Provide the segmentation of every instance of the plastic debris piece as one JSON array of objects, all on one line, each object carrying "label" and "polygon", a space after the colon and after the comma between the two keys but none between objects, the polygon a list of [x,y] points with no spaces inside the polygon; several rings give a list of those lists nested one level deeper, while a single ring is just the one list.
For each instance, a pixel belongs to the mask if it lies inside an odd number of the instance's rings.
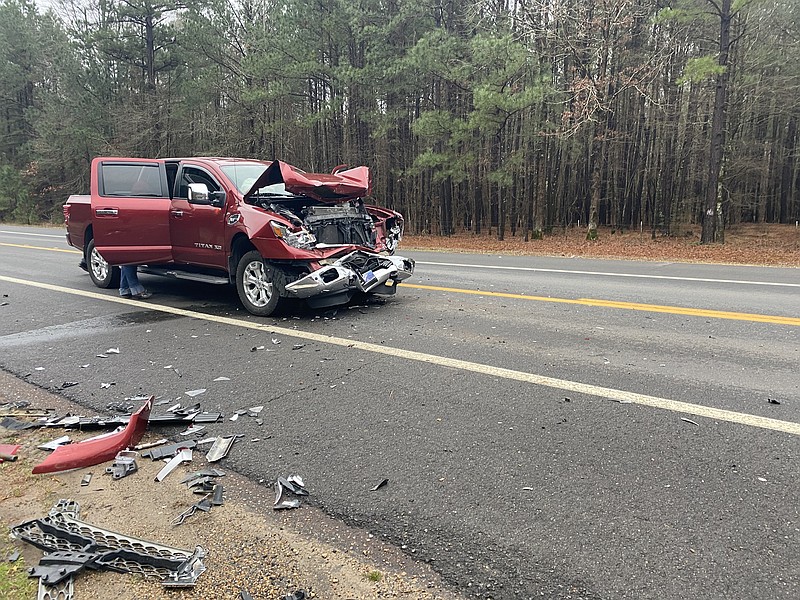
[{"label": "plastic debris piece", "polygon": [[176,443],[165,446],[156,447],[142,453],[142,457],[150,458],[153,460],[159,460],[168,457],[173,457],[180,451],[184,449],[193,449],[198,443],[193,440],[186,440],[181,442]]},{"label": "plastic debris piece", "polygon": [[173,413],[181,408],[181,403],[177,403],[164,410],[166,411],[164,412]]},{"label": "plastic debris piece", "polygon": [[295,509],[301,506],[300,500],[296,499],[287,499],[289,500],[284,500],[279,503],[274,505],[273,508],[275,510],[282,510]]},{"label": "plastic debris piece", "polygon": [[188,462],[192,460],[192,449],[182,449],[179,453],[174,456],[159,472],[155,477],[155,481],[160,482],[182,462]]},{"label": "plastic debris piece", "polygon": [[74,519],[80,519],[80,505],[77,501],[70,499],[59,499],[51,508],[48,514],[51,517],[60,515],[64,515]]},{"label": "plastic debris piece", "polygon": [[9,562],[16,562],[20,556],[20,552],[15,550],[12,554],[8,555],[7,560]]},{"label": "plastic debris piece", "polygon": [[193,422],[198,423],[211,423],[219,421],[222,417],[221,413],[202,412],[194,416]]},{"label": "plastic debris piece", "polygon": [[44,371],[45,369],[45,367],[35,367],[34,371]]},{"label": "plastic debris piece", "polygon": [[111,474],[113,479],[115,480],[123,478],[137,471],[138,467],[135,459],[139,456],[138,452],[132,451],[122,451],[117,454],[111,467],[106,467],[106,473]]},{"label": "plastic debris piece", "polygon": [[247,591],[243,589],[239,592],[238,600],[253,600],[253,598],[251,594]]},{"label": "plastic debris piece", "polygon": [[221,506],[224,502],[223,496],[224,492],[224,489],[222,484],[217,483],[213,486],[213,490],[211,500],[211,504],[215,506]]},{"label": "plastic debris piece", "polygon": [[14,462],[18,459],[17,452],[21,446],[18,444],[0,444],[0,464],[4,461]]},{"label": "plastic debris piece", "polygon": [[305,486],[301,476],[294,474],[292,474],[287,477],[288,481],[293,484],[301,488],[305,488]]},{"label": "plastic debris piece", "polygon": [[79,382],[71,381],[64,381],[60,386],[61,389],[64,389],[78,385],[79,385]]},{"label": "plastic debris piece", "polygon": [[235,436],[230,436],[226,437],[217,437],[214,443],[206,455],[207,462],[215,462],[220,460],[227,455],[235,440]]},{"label": "plastic debris piece", "polygon": [[96,357],[101,358],[108,358],[107,354],[101,353],[102,354],[97,354]]},{"label": "plastic debris piece", "polygon": [[33,428],[38,427],[37,423],[33,423],[19,420],[12,417],[4,417],[0,424],[2,426],[8,429],[15,430],[21,430]]},{"label": "plastic debris piece", "polygon": [[192,435],[197,433],[206,428],[202,425],[192,425],[184,431],[180,432],[180,435],[185,436]]},{"label": "plastic debris piece", "polygon": [[281,600],[306,600],[307,596],[305,591],[301,589],[289,594],[282,597]]},{"label": "plastic debris piece", "polygon": [[378,483],[369,490],[372,491],[376,491],[387,485],[389,481],[388,478],[384,478]]},{"label": "plastic debris piece", "polygon": [[229,418],[230,421],[234,421],[238,420],[238,419],[240,415],[237,413],[236,413]]},{"label": "plastic debris piece", "polygon": [[173,526],[180,526],[185,520],[185,519],[195,514],[198,509],[205,512],[211,511],[211,503],[207,495],[202,499],[188,508],[174,519],[172,523]]},{"label": "plastic debris piece", "polygon": [[767,400],[769,404],[778,405],[782,404],[781,403],[781,402],[775,399],[769,398]]},{"label": "plastic debris piece", "polygon": [[194,397],[204,393],[208,390],[204,388],[200,389],[192,390],[185,392],[185,394],[191,397]]},{"label": "plastic debris piece", "polygon": [[230,381],[230,378],[222,376],[216,378],[212,381],[218,382],[223,381]]},{"label": "plastic debris piece", "polygon": [[281,341],[280,340],[276,338],[271,338],[272,344],[277,345],[281,343]]},{"label": "plastic debris piece", "polygon": [[305,344],[294,344],[293,346],[293,350],[296,350],[301,349],[305,347]]},{"label": "plastic debris piece", "polygon": [[120,351],[118,347],[114,347],[116,348],[110,348],[105,351],[106,354],[120,354]]},{"label": "plastic debris piece", "polygon": [[135,445],[134,449],[138,451],[156,447],[168,443],[168,439],[164,438],[152,442]]},{"label": "plastic debris piece", "polygon": [[107,389],[111,387],[112,386],[116,385],[116,382],[104,382],[100,384],[101,389]]},{"label": "plastic debris piece", "polygon": [[180,483],[188,483],[196,479],[206,477],[220,477],[225,476],[225,472],[215,469],[211,468],[207,468],[186,475]]},{"label": "plastic debris piece", "polygon": [[57,448],[62,445],[69,444],[71,441],[69,436],[65,435],[55,439],[49,442],[39,445],[38,448],[42,450],[54,451]]},{"label": "plastic debris piece", "polygon": [[688,423],[692,424],[696,426],[700,426],[699,425],[697,422],[687,418],[683,417],[681,417],[681,420]]},{"label": "plastic debris piece", "polygon": [[254,415],[259,413],[263,410],[264,406],[262,405],[258,405],[260,406],[255,406],[248,409],[248,413],[253,414],[255,414]]},{"label": "plastic debris piece", "polygon": [[209,437],[197,441],[196,443],[197,445],[201,445],[205,444],[212,443],[216,440],[216,437]]},{"label": "plastic debris piece", "polygon": [[91,473],[86,473],[81,480],[80,485],[84,487],[89,485],[92,479],[93,474]]}]

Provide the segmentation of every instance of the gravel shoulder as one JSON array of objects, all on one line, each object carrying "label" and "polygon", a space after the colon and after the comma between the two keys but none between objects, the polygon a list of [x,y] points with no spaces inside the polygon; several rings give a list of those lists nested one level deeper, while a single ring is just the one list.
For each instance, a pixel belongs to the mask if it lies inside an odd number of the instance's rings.
[{"label": "gravel shoulder", "polygon": [[[213,466],[224,471],[225,504],[206,513],[199,512],[177,527],[170,526],[173,519],[200,498],[179,482],[183,475],[207,466],[204,455],[196,451],[192,463],[181,465],[160,484],[153,480],[163,463],[140,458],[137,472],[116,482],[103,472],[108,464],[49,475],[33,475],[30,470],[47,455],[36,446],[64,434],[62,430],[38,430],[14,431],[0,427],[0,443],[21,444],[18,461],[0,463],[0,520],[5,529],[29,519],[44,516],[58,499],[67,498],[79,501],[82,520],[127,535],[187,549],[200,545],[208,552],[203,562],[207,567],[194,588],[165,590],[158,582],[131,575],[103,572],[83,572],[75,580],[75,598],[156,600],[180,598],[238,598],[240,590],[247,590],[255,599],[277,599],[302,588],[311,598],[350,599],[410,598],[422,600],[454,600],[461,597],[448,589],[428,565],[413,561],[398,548],[360,529],[349,527],[310,506],[288,511],[274,511],[272,482],[254,482],[225,469],[224,459]],[[28,400],[34,408],[50,408],[59,413],[86,414],[83,408],[0,370],[0,403]],[[24,542],[5,539],[0,544],[0,558],[17,549],[28,567],[37,564],[42,552]],[[89,485],[81,488],[80,481],[87,472],[94,473]],[[68,432],[74,441],[89,437],[90,433]],[[149,431],[142,442],[158,440],[158,431]],[[314,492],[308,476],[305,483]]]}]

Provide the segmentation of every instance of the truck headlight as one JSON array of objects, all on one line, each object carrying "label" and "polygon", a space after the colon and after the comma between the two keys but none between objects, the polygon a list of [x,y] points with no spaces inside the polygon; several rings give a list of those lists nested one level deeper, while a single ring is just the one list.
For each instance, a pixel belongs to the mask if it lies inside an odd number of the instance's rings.
[{"label": "truck headlight", "polygon": [[309,249],[314,247],[316,243],[316,239],[314,235],[302,227],[297,231],[290,231],[288,227],[276,221],[271,221],[270,226],[276,238],[280,239],[288,245],[300,249]]}]

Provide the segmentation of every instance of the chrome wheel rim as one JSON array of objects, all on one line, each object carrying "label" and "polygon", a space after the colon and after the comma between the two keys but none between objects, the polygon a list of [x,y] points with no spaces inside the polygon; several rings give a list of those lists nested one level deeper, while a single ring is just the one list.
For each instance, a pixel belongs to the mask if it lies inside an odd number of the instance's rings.
[{"label": "chrome wheel rim", "polygon": [[90,258],[90,266],[92,273],[97,280],[102,281],[108,276],[109,268],[109,264],[99,253],[96,248],[93,247]]},{"label": "chrome wheel rim", "polygon": [[267,280],[266,270],[262,261],[252,261],[245,267],[243,275],[243,283],[244,293],[249,302],[255,307],[262,308],[268,304],[273,294],[273,284]]}]

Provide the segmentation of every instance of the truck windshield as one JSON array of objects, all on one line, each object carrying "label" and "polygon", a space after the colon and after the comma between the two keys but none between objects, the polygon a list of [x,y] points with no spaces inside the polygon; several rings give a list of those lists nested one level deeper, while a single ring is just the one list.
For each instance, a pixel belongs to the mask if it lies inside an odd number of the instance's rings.
[{"label": "truck windshield", "polygon": [[260,163],[246,163],[237,163],[221,166],[221,169],[225,174],[242,194],[247,192],[266,169],[268,166]]}]

